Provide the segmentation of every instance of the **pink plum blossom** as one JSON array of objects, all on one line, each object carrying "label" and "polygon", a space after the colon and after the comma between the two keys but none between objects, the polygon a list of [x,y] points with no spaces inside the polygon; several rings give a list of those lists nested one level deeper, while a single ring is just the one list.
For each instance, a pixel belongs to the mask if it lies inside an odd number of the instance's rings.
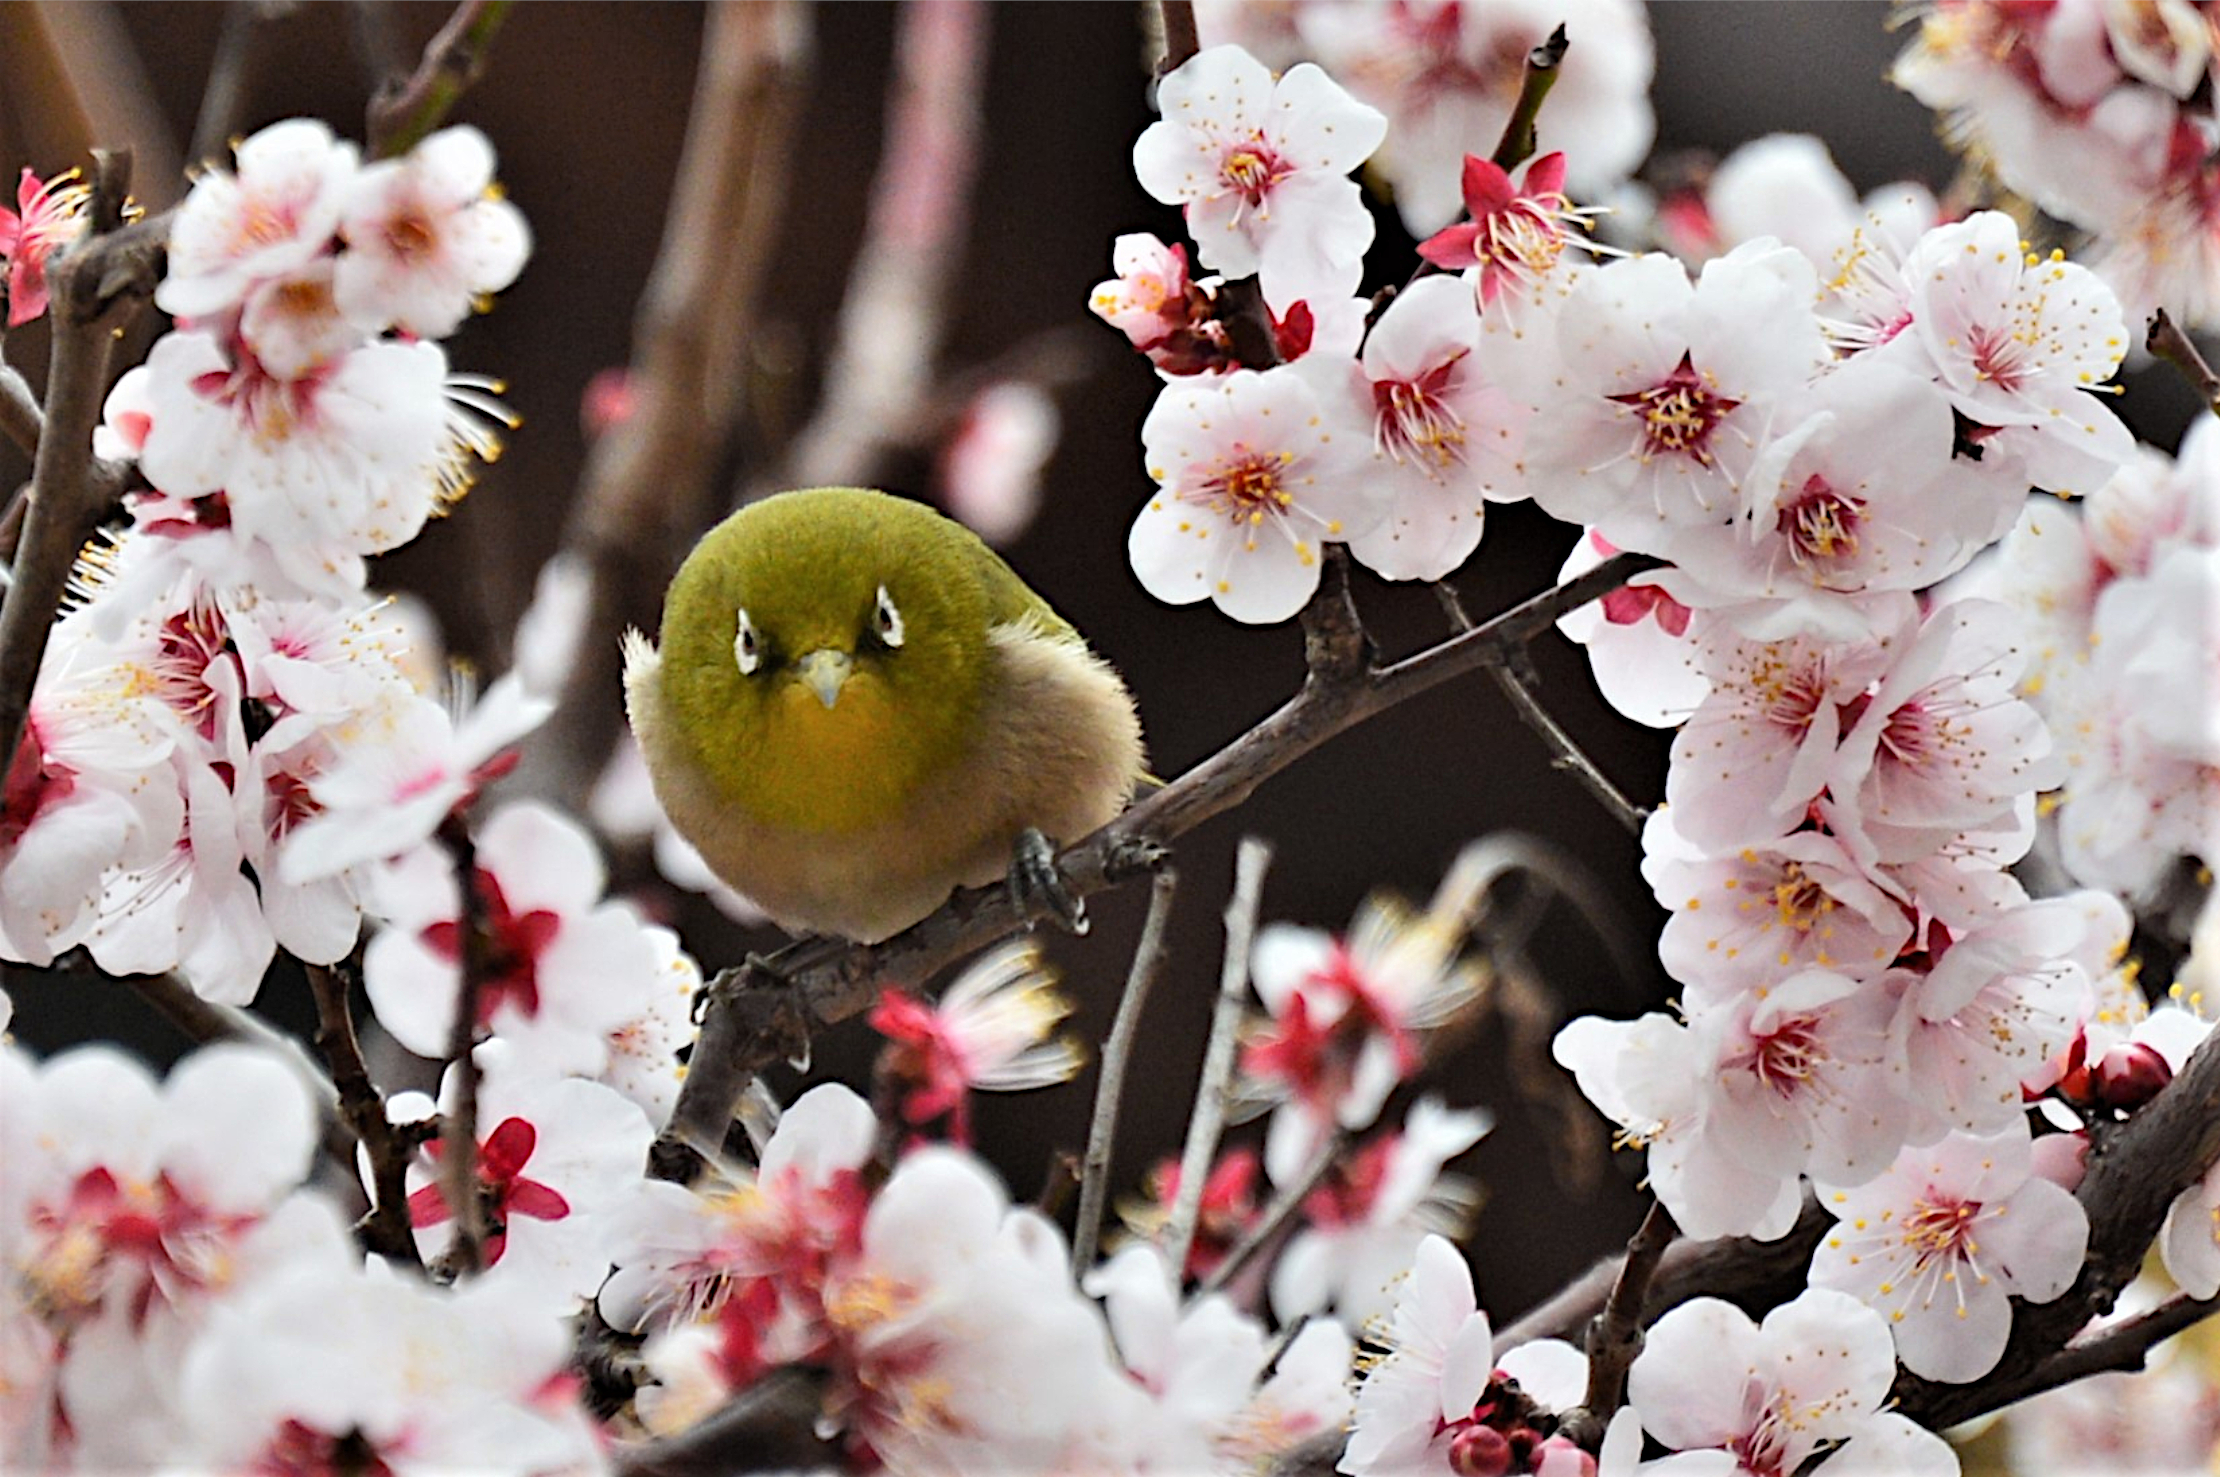
[{"label": "pink plum blossom", "polygon": [[930,1005],[900,991],[887,990],[869,1017],[869,1024],[889,1041],[879,1069],[888,1081],[906,1089],[901,1102],[902,1117],[914,1126],[948,1114],[956,1142],[969,1143],[968,1099],[970,1091],[1022,1091],[1067,1081],[1080,1069],[1083,1054],[1070,1038],[1051,1034],[1071,1011],[1034,942],[1023,940],[991,950],[972,964]]},{"label": "pink plum blossom", "polygon": [[74,242],[84,231],[83,209],[91,193],[74,169],[41,182],[32,170],[23,168],[18,182],[15,211],[0,207],[0,263],[5,265],[4,295],[7,303],[6,325],[16,328],[42,315],[48,306],[47,263],[55,248]]},{"label": "pink plum blossom", "polygon": [[1134,166],[1144,190],[1163,203],[1182,205],[1202,264],[1236,277],[1261,274],[1268,292],[1281,301],[1308,295],[1341,296],[1353,290],[1374,229],[1356,185],[1345,177],[1377,149],[1387,129],[1383,115],[1355,101],[1316,65],[1298,65],[1276,80],[1264,66],[1236,46],[1208,47],[1159,81],[1157,99],[1162,116],[1134,145]]},{"label": "pink plum blossom", "polygon": [[[1623,587],[1560,617],[1558,628],[1568,638],[1586,649],[1599,690],[1613,708],[1632,721],[1659,728],[1679,727],[1704,699],[1710,687],[1694,657],[1694,643],[1689,637],[1694,613],[1664,591],[1654,573],[1638,576]],[[1594,568],[1619,550],[1594,529],[1587,529],[1558,573],[1560,583]]]},{"label": "pink plum blossom", "polygon": [[1420,256],[1446,270],[1470,270],[1476,303],[1483,311],[1500,301],[1511,311],[1523,305],[1538,309],[1568,288],[1581,256],[1566,257],[1567,247],[1586,248],[1591,217],[1575,209],[1563,191],[1567,163],[1562,153],[1551,153],[1529,161],[1517,186],[1501,166],[1472,154],[1464,158],[1462,189],[1467,220],[1445,228],[1419,244]]},{"label": "pink plum blossom", "polygon": [[1838,1222],[1814,1252],[1812,1286],[1848,1292],[1885,1314],[1904,1367],[1926,1378],[1962,1384],[1979,1378],[1997,1365],[2012,1327],[2009,1297],[2044,1303],[2064,1293],[2080,1271],[2090,1229],[2087,1216],[2073,1196],[2050,1181],[2033,1176],[2029,1133],[2023,1118],[2003,1133],[1982,1137],[1955,1133],[1931,1147],[1906,1149],[1889,1170],[1860,1189],[1820,1185],[1820,1202]]}]

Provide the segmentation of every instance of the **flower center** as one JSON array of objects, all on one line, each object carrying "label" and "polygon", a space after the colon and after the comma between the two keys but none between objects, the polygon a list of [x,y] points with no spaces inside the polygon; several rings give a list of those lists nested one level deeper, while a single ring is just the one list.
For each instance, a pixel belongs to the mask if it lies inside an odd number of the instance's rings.
[{"label": "flower center", "polygon": [[1797,932],[1808,933],[1838,905],[1818,882],[1808,876],[1798,864],[1790,862],[1773,889],[1777,920],[1780,924]]},{"label": "flower center", "polygon": [[437,237],[429,222],[420,211],[411,210],[398,215],[386,223],[383,231],[384,245],[393,257],[405,264],[418,262],[432,255],[437,243]]},{"label": "flower center", "polygon": [[1261,523],[1267,513],[1280,514],[1293,504],[1293,496],[1283,485],[1286,469],[1294,459],[1292,453],[1246,453],[1229,462],[1221,460],[1214,471],[1200,482],[1201,499],[1234,522]]},{"label": "flower center", "polygon": [[1230,149],[1221,162],[1221,178],[1232,191],[1240,195],[1248,206],[1259,206],[1272,185],[1292,171],[1258,135]]},{"label": "flower center", "polygon": [[1915,1255],[1915,1270],[1923,1270],[1934,1262],[1967,1260],[1979,1250],[1972,1231],[1982,1209],[1981,1202],[1961,1201],[1945,1197],[1936,1201],[1917,1199],[1902,1222],[1901,1240]]},{"label": "flower center", "polygon": [[1716,426],[1743,402],[1717,393],[1708,377],[1694,368],[1690,356],[1685,353],[1679,365],[1662,381],[1645,390],[1606,398],[1639,411],[1643,425],[1643,461],[1662,454],[1683,455],[1708,468],[1714,459],[1708,443]]},{"label": "flower center", "polygon": [[1411,380],[1386,380],[1373,384],[1375,407],[1375,450],[1399,463],[1416,461],[1432,470],[1461,464],[1465,458],[1465,422],[1444,398],[1455,381],[1457,368],[1467,351],[1460,349],[1447,360]]},{"label": "flower center", "polygon": [[1811,1018],[1805,1017],[1784,1022],[1770,1033],[1753,1037],[1745,1066],[1762,1084],[1782,1097],[1794,1096],[1815,1081],[1819,1067],[1829,1059]]},{"label": "flower center", "polygon": [[1820,561],[1854,557],[1859,551],[1859,532],[1867,505],[1861,500],[1834,489],[1824,478],[1814,473],[1806,482],[1799,496],[1779,512],[1777,531],[1787,539],[1792,559],[1801,566]]}]

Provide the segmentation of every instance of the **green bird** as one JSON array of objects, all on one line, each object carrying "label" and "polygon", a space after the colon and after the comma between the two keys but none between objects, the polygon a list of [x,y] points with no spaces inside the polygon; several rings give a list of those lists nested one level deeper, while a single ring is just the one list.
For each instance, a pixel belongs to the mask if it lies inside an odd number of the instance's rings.
[{"label": "green bird", "polygon": [[627,632],[624,681],[629,718],[666,814],[717,874],[788,930],[876,942],[927,916],[957,887],[1028,876],[1042,859],[1041,836],[1076,841],[1120,813],[1144,772],[1143,743],[1133,701],[1118,674],[975,534],[921,504],[866,489],[825,488],[782,493],[744,507],[706,534],[679,569],[666,596],[658,646]]}]

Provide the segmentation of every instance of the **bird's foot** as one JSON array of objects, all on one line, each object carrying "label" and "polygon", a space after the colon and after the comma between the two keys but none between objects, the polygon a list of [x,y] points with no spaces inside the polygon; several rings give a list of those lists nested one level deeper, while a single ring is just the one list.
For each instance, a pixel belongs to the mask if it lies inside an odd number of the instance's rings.
[{"label": "bird's foot", "polygon": [[1042,832],[1029,826],[1016,837],[1007,885],[1013,905],[1028,918],[1045,915],[1069,933],[1084,934],[1090,929],[1083,901],[1071,892],[1057,864],[1055,847]]}]

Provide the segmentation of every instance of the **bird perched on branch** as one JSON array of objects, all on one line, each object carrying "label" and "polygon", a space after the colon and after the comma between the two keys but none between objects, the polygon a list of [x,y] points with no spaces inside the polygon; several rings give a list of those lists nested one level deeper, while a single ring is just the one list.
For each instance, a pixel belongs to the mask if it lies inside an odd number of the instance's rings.
[{"label": "bird perched on branch", "polygon": [[720,876],[786,928],[877,942],[931,913],[955,888],[1009,877],[1018,888],[1060,894],[1047,837],[1075,841],[1119,813],[1144,771],[1142,741],[1133,702],[1119,676],[977,536],[925,506],[877,491],[830,488],[782,493],[745,507],[703,536],[667,592],[658,646],[627,632],[624,676],[628,713],[664,810]]}]

